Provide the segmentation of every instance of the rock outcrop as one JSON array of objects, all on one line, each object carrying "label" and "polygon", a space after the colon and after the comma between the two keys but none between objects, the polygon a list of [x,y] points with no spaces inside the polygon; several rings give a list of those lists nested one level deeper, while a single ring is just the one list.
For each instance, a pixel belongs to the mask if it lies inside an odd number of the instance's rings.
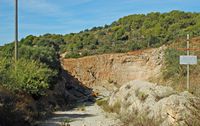
[{"label": "rock outcrop", "polygon": [[181,93],[179,93],[175,91],[170,87],[159,86],[148,82],[135,80],[128,83],[124,85],[118,90],[114,92],[111,96],[109,100],[109,106],[112,107],[116,107],[116,104],[119,108],[119,114],[127,118],[135,118],[135,116],[139,117],[141,116],[145,116],[150,119],[158,123],[162,126],[196,126],[200,124],[200,99],[194,96],[186,91]]},{"label": "rock outcrop", "polygon": [[163,63],[164,47],[160,47],[160,48],[136,51],[127,53],[111,54],[105,54],[101,55],[91,56],[75,59],[64,59],[62,60],[64,69],[68,71],[70,74],[76,78],[85,85],[90,87],[106,85],[107,88],[109,83],[110,84],[121,85],[135,79],[145,80],[149,80],[151,78],[158,77],[160,74],[160,70]]}]

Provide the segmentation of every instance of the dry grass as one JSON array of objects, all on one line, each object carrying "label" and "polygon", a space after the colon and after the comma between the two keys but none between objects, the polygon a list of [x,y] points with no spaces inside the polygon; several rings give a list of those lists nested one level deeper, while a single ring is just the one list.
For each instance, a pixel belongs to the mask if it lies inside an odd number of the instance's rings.
[{"label": "dry grass", "polygon": [[137,116],[139,115],[130,114],[132,115],[127,116],[129,115],[123,115],[122,117],[122,115],[119,117],[122,122],[123,122],[123,126],[159,126],[159,123],[152,119],[147,118],[147,116],[143,115]]},{"label": "dry grass", "polygon": [[106,99],[100,99],[102,100],[98,100],[96,101],[97,105],[99,105],[105,112],[114,113],[118,113],[119,114],[121,106],[122,105],[118,102],[112,107],[108,105],[108,100]]},{"label": "dry grass", "polygon": [[123,125],[121,126],[156,126],[159,124],[157,123],[153,120],[148,118],[144,115],[142,116],[138,116],[136,112],[135,114],[133,113],[130,115],[124,114],[126,115],[121,114],[120,111],[121,106],[120,102],[118,102],[112,107],[111,108],[108,104],[108,101],[104,99],[100,100],[97,100],[96,102],[98,106],[99,104],[100,108],[101,106],[103,110],[110,113],[116,113],[118,114],[118,118],[123,122]]},{"label": "dry grass", "polygon": [[145,101],[148,96],[149,95],[144,93],[144,92],[138,90],[137,89],[135,93],[136,95],[141,101]]}]

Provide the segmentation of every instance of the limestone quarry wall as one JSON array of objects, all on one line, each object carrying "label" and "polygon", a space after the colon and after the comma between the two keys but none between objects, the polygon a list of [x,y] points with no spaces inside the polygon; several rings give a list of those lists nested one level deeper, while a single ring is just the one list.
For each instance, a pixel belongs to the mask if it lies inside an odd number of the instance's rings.
[{"label": "limestone quarry wall", "polygon": [[160,71],[163,61],[163,51],[164,47],[162,47],[155,49],[151,49],[140,51],[136,51],[127,53],[113,54],[107,54],[91,56],[75,59],[62,59],[62,63],[65,70],[67,70],[70,74],[76,78],[85,85],[90,87],[91,86],[101,85],[101,86],[105,84],[113,83],[120,86],[121,85],[132,80],[149,80],[150,78],[154,78],[159,76],[161,71]]}]

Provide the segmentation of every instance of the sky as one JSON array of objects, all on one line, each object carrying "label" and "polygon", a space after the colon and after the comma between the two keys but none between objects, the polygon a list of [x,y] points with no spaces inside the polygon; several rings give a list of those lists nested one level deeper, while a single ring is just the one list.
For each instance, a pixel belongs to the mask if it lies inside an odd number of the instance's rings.
[{"label": "sky", "polygon": [[[89,29],[95,26],[102,26],[106,24],[110,24],[115,21],[122,17],[132,14],[136,14],[140,13],[145,14],[151,12],[168,12],[174,10],[179,10],[193,12],[200,12],[200,0],[19,0],[19,37],[20,39],[30,34],[35,35],[40,35],[48,33],[55,34],[67,34],[73,32],[78,32],[82,30]],[[14,41],[14,0],[0,0],[0,45]]]}]

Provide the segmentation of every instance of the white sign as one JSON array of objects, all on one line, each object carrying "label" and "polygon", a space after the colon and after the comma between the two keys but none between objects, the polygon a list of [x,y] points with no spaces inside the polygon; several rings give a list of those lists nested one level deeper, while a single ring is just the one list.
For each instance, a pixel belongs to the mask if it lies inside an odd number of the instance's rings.
[{"label": "white sign", "polygon": [[180,56],[180,64],[185,65],[193,65],[197,64],[197,56],[191,56],[193,55],[188,56],[184,55],[186,56]]}]

